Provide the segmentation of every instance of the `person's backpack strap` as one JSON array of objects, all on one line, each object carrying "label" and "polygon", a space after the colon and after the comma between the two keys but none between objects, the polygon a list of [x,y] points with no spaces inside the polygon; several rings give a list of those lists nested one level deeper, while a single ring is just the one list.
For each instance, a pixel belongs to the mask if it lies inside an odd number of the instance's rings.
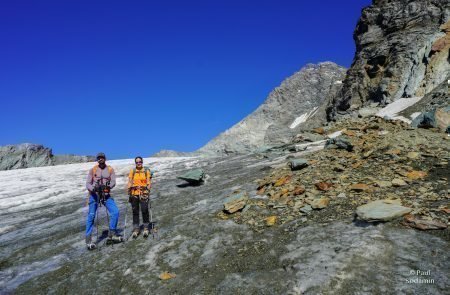
[{"label": "person's backpack strap", "polygon": [[92,182],[94,182],[95,177],[98,167],[98,165],[96,165],[91,169],[92,173]]},{"label": "person's backpack strap", "polygon": [[[95,176],[98,169],[98,165],[95,165],[92,169],[92,181],[94,181]],[[111,166],[107,165],[107,167],[109,175],[109,180],[111,177],[111,175],[113,170]]]}]

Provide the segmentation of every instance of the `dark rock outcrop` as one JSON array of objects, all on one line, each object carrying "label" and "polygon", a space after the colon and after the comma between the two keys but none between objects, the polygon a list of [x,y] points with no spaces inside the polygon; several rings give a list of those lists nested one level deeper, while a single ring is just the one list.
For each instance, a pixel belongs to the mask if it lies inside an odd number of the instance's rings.
[{"label": "dark rock outcrop", "polygon": [[425,96],[450,76],[450,60],[449,56],[450,42],[450,2],[446,0],[422,0],[418,1],[404,0],[374,0],[372,5],[364,9],[354,33],[354,38],[356,45],[356,51],[353,63],[347,74],[341,90],[332,100],[327,109],[328,120],[333,120],[339,114],[373,102],[378,102],[383,105],[404,97]]},{"label": "dark rock outcrop", "polygon": [[13,145],[9,145],[0,147],[0,170],[8,170],[24,168],[47,166],[53,165],[77,163],[93,161],[95,157],[89,156],[63,155],[53,155],[51,149],[38,144],[24,143],[25,144]]}]

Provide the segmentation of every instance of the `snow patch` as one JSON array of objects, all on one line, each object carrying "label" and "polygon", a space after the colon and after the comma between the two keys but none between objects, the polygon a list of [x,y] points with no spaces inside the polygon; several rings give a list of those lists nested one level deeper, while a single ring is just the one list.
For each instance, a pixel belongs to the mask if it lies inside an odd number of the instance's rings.
[{"label": "snow patch", "polygon": [[394,119],[403,121],[409,123],[412,121],[402,116],[399,116],[398,113],[409,107],[413,105],[422,99],[422,97],[413,97],[411,98],[401,98],[388,105],[379,111],[377,112],[376,116],[383,117],[387,117],[391,119]]},{"label": "snow patch", "polygon": [[327,135],[328,138],[335,138],[341,135],[342,135],[343,130],[342,132],[342,130],[338,131],[337,131],[333,133]]},{"label": "snow patch", "polygon": [[411,120],[413,120],[421,114],[421,112],[416,112],[410,115]]},{"label": "snow patch", "polygon": [[294,121],[289,127],[292,129],[296,127],[300,124],[304,122],[310,117],[317,111],[318,107],[315,107],[314,109],[309,112],[303,114],[295,119]]}]

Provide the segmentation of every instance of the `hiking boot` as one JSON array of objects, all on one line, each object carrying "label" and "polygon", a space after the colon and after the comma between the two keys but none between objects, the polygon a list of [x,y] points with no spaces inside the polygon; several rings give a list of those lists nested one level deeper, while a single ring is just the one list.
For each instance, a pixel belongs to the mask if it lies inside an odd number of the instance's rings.
[{"label": "hiking boot", "polygon": [[138,237],[139,233],[139,229],[134,229],[132,233],[132,238],[135,239]]},{"label": "hiking boot", "polygon": [[96,249],[96,244],[92,242],[91,238],[92,237],[88,236],[86,238],[86,246],[88,250],[92,250]]},{"label": "hiking boot", "polygon": [[117,235],[117,233],[112,234],[111,231],[107,239],[108,244],[109,243],[119,243],[123,242],[123,237],[119,235]]},{"label": "hiking boot", "polygon": [[146,238],[149,236],[149,229],[147,228],[146,227],[143,231],[143,237]]}]

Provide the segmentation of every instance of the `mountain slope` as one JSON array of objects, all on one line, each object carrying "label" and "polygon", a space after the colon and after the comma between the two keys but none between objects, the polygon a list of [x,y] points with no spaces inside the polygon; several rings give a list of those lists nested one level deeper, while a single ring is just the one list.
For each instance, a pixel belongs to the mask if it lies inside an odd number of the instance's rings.
[{"label": "mountain slope", "polygon": [[303,120],[310,115],[327,100],[329,92],[335,82],[343,79],[346,69],[331,62],[325,62],[317,65],[309,64],[304,67],[298,72],[288,78],[278,87],[271,92],[265,102],[252,113],[231,128],[222,133],[202,147],[198,152],[209,154],[224,154],[248,152],[265,146],[269,146],[284,143],[289,141],[291,136],[294,135],[293,129],[299,125]]}]

